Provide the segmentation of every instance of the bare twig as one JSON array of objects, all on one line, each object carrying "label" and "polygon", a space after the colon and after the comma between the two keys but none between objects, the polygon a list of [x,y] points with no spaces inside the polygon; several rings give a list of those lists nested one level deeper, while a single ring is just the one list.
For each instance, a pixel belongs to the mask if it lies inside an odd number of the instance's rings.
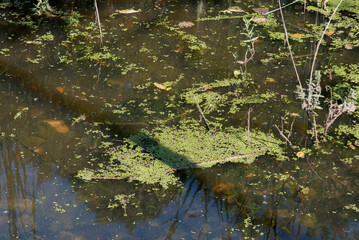
[{"label": "bare twig", "polygon": [[308,156],[306,159],[308,163],[311,167],[316,176],[321,180],[323,180],[319,175],[315,169],[314,168],[313,164],[312,164],[310,160],[309,162]]},{"label": "bare twig", "polygon": [[321,43],[328,28],[336,12],[343,1],[344,0],[341,0],[336,7],[331,16],[325,28],[317,45],[315,53],[313,59],[312,68],[311,66],[310,81],[311,81],[313,77],[314,72],[315,64],[319,49]]},{"label": "bare twig", "polygon": [[[296,0],[286,5],[281,7],[281,8],[285,8],[294,4],[300,1],[298,0]],[[278,9],[275,9],[266,13],[262,14],[264,15],[268,15],[279,10],[280,10],[280,8],[276,8]]]},{"label": "bare twig", "polygon": [[251,108],[249,108],[248,113],[247,128],[247,145],[251,144],[250,143],[250,113],[251,113],[253,109]]},{"label": "bare twig", "polygon": [[333,103],[333,99],[332,90],[330,87],[327,87],[327,91],[329,88],[330,94],[330,100],[327,118],[326,119],[324,134],[324,140],[325,138],[328,130],[338,117],[345,113],[347,113],[354,112],[356,108],[354,102],[349,98],[352,96],[350,96],[344,100],[342,104],[339,105],[338,102]]},{"label": "bare twig", "polygon": [[283,131],[279,129],[279,128],[275,123],[274,127],[275,126],[282,137],[288,142],[291,147],[293,147],[293,146],[290,140],[284,135]]},{"label": "bare twig", "polygon": [[296,118],[296,116],[294,116],[294,117],[291,124],[289,133],[288,134],[287,138],[289,139],[292,134],[293,130],[294,123]]},{"label": "bare twig", "polygon": [[282,10],[282,8],[280,0],[278,0],[279,8],[283,25],[284,30],[285,34],[285,40],[288,46],[288,47],[292,62],[296,75],[300,89],[301,89],[302,92],[303,90],[301,82],[296,65],[294,59],[293,54],[292,52],[290,42],[289,44],[288,34],[284,18]]},{"label": "bare twig", "polygon": [[97,4],[97,0],[94,0],[95,13],[96,17],[96,21],[97,21],[100,34],[100,41],[101,47],[101,51],[103,51],[103,41],[102,32],[100,18],[98,9]]},{"label": "bare twig", "polygon": [[205,116],[201,108],[200,107],[196,98],[196,96],[194,96],[194,98],[196,105],[198,109],[198,110],[203,118],[207,128],[208,128],[209,131],[210,129],[210,127],[208,121]]},{"label": "bare twig", "polygon": [[319,144],[317,132],[316,121],[315,113],[313,111],[312,119],[313,117],[313,127],[315,139],[316,145],[316,149],[319,149]]}]

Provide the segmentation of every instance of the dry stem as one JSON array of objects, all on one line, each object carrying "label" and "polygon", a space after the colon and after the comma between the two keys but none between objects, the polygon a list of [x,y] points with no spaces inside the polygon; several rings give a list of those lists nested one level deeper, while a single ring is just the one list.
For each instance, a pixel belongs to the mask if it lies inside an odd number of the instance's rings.
[{"label": "dry stem", "polygon": [[325,28],[317,45],[313,60],[310,76],[310,80],[311,82],[314,72],[315,64],[319,49],[320,45],[327,30],[330,24],[332,19],[333,19],[334,15],[343,1],[344,0],[341,0],[336,7],[331,16]]},{"label": "dry stem", "polygon": [[97,4],[97,0],[94,0],[95,12],[96,18],[97,24],[98,22],[98,26],[100,33],[100,37],[101,51],[103,51],[103,41],[102,32],[100,18],[98,9]]},{"label": "dry stem", "polygon": [[296,65],[294,59],[293,54],[291,49],[291,45],[290,45],[288,37],[288,33],[285,22],[282,10],[282,8],[280,0],[278,0],[279,8],[283,25],[284,30],[285,34],[285,40],[288,46],[288,47],[292,62],[296,75],[301,91],[303,91],[302,85],[301,82]]}]

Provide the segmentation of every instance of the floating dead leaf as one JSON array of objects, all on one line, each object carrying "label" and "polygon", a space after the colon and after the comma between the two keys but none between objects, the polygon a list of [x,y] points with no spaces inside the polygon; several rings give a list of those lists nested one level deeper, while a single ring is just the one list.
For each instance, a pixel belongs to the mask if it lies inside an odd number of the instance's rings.
[{"label": "floating dead leaf", "polygon": [[153,84],[158,88],[162,90],[165,90],[168,91],[172,89],[168,87],[166,87],[163,85],[159,83],[154,82]]},{"label": "floating dead leaf", "polygon": [[37,147],[32,150],[36,153],[41,154],[43,153],[43,149],[39,147]]},{"label": "floating dead leaf", "polygon": [[203,87],[202,85],[202,88],[208,90],[212,89],[212,87],[208,85],[204,85]]},{"label": "floating dead leaf", "polygon": [[235,76],[239,76],[241,73],[241,71],[240,70],[236,70],[233,72]]},{"label": "floating dead leaf", "polygon": [[268,78],[264,81],[267,83],[276,83],[278,82],[274,79],[272,78]]},{"label": "floating dead leaf", "polygon": [[69,130],[68,126],[64,125],[60,126],[55,128],[57,132],[64,134],[68,132]]},{"label": "floating dead leaf", "polygon": [[353,145],[351,144],[350,143],[349,147],[354,150],[355,149],[357,148]]},{"label": "floating dead leaf", "polygon": [[299,117],[299,114],[297,113],[291,113],[291,115],[295,117]]},{"label": "floating dead leaf", "polygon": [[60,133],[64,133],[63,134],[68,132],[69,130],[68,125],[67,127],[64,123],[64,121],[60,120],[46,120],[44,121],[52,127],[55,128],[56,131]]},{"label": "floating dead leaf", "polygon": [[295,33],[290,36],[294,37],[298,37],[297,38],[303,37],[306,35],[299,33]]},{"label": "floating dead leaf", "polygon": [[296,24],[298,27],[302,27],[306,24],[303,23],[300,23],[300,22]]},{"label": "floating dead leaf", "polygon": [[330,36],[334,34],[334,30],[331,30],[325,33],[327,36]]},{"label": "floating dead leaf", "polygon": [[258,8],[254,10],[254,12],[264,14],[268,13],[269,10],[265,8]]},{"label": "floating dead leaf", "polygon": [[182,48],[179,48],[175,51],[177,52],[181,52],[182,50]]},{"label": "floating dead leaf", "polygon": [[186,21],[182,21],[184,22],[181,22],[177,25],[181,28],[186,28],[194,26],[194,23],[192,22]]},{"label": "floating dead leaf", "polygon": [[215,194],[222,195],[229,195],[234,186],[232,183],[228,182],[224,183],[221,183],[214,186],[213,189],[212,189]]},{"label": "floating dead leaf", "polygon": [[265,41],[262,39],[257,39],[253,42],[256,43],[261,43]]},{"label": "floating dead leaf", "polygon": [[246,178],[251,178],[256,176],[255,173],[251,173],[247,175],[246,174]]},{"label": "floating dead leaf", "polygon": [[64,122],[61,120],[46,120],[44,121],[50,125],[50,126],[55,128],[59,126],[64,125]]},{"label": "floating dead leaf", "polygon": [[56,87],[56,90],[61,93],[65,92],[64,91],[64,90],[61,86],[57,86],[59,87]]},{"label": "floating dead leaf", "polygon": [[353,46],[349,44],[345,44],[345,49],[349,50],[353,48]]},{"label": "floating dead leaf", "polygon": [[141,12],[141,9],[136,10],[132,9],[126,9],[124,10],[116,10],[116,13],[123,14],[132,14]]},{"label": "floating dead leaf", "polygon": [[297,153],[297,157],[299,158],[303,158],[305,154],[305,153],[300,151],[298,152]]},{"label": "floating dead leaf", "polygon": [[268,20],[266,18],[262,17],[258,17],[256,18],[255,18],[252,20],[253,22],[259,24],[264,23]]},{"label": "floating dead leaf", "polygon": [[244,12],[244,10],[235,8],[228,8],[227,11],[232,12],[240,13]]}]

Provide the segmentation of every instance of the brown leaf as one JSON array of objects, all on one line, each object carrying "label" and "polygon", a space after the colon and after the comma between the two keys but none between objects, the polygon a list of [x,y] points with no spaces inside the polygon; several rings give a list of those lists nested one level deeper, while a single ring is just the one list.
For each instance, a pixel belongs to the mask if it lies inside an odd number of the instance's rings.
[{"label": "brown leaf", "polygon": [[202,85],[202,88],[208,90],[212,89],[212,87],[208,85],[204,85],[203,87]]},{"label": "brown leaf", "polygon": [[162,90],[166,90],[167,91],[172,89],[170,88],[168,88],[163,85],[159,83],[154,82],[154,85],[158,88]]},{"label": "brown leaf", "polygon": [[68,126],[66,126],[62,120],[46,120],[44,121],[52,127],[55,128],[56,131],[60,133],[64,133],[63,134],[68,132],[69,130]]},{"label": "brown leaf", "polygon": [[299,33],[295,33],[290,36],[294,37],[298,37],[299,38],[305,36],[304,34]]},{"label": "brown leaf", "polygon": [[353,46],[349,44],[345,44],[345,49],[349,50],[353,48]]},{"label": "brown leaf", "polygon": [[68,126],[64,125],[60,126],[59,126],[55,128],[56,131],[63,134],[67,133],[69,130]]},{"label": "brown leaf", "polygon": [[274,79],[272,78],[268,78],[264,81],[267,83],[276,83],[278,82]]},{"label": "brown leaf", "polygon": [[251,173],[247,175],[246,174],[246,178],[251,178],[256,176],[255,173]]},{"label": "brown leaf", "polygon": [[305,153],[300,151],[298,152],[297,153],[297,157],[299,158],[303,158],[305,154]]},{"label": "brown leaf", "polygon": [[56,90],[61,93],[65,92],[64,91],[64,90],[61,86],[57,86],[59,87],[56,87]]},{"label": "brown leaf", "polygon": [[46,120],[44,121],[50,125],[50,126],[55,128],[59,126],[64,125],[64,122],[61,120]]},{"label": "brown leaf", "polygon": [[235,8],[228,8],[227,11],[231,12],[235,12],[240,13],[244,12],[244,10]]},{"label": "brown leaf", "polygon": [[262,17],[259,17],[255,18],[252,20],[253,22],[258,24],[263,23],[264,23],[268,20],[266,18]]},{"label": "brown leaf", "polygon": [[327,36],[330,36],[334,34],[334,30],[331,30],[325,33]]}]

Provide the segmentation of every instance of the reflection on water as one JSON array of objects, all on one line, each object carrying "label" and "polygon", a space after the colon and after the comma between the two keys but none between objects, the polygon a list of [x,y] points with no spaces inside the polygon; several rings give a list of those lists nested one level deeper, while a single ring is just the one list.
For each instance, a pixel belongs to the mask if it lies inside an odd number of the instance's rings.
[{"label": "reflection on water", "polygon": [[[58,38],[41,51],[46,60],[37,66],[23,60],[34,57],[36,46],[22,44],[12,33],[25,38],[28,32],[2,26],[1,41],[15,53],[10,60],[0,55],[2,73],[0,81],[0,131],[7,136],[1,138],[0,181],[0,239],[9,239],[233,239],[359,239],[358,211],[359,169],[357,161],[350,166],[337,160],[340,156],[330,154],[330,159],[307,159],[284,163],[279,163],[268,157],[248,166],[230,164],[205,170],[195,170],[191,172],[180,172],[183,188],[163,189],[124,181],[80,182],[73,178],[76,172],[86,166],[101,163],[103,152],[100,141],[111,141],[137,131],[154,119],[162,120],[168,116],[182,113],[188,109],[174,106],[170,113],[164,100],[172,93],[155,89],[152,82],[164,82],[179,79],[178,84],[173,86],[173,92],[179,92],[198,83],[232,77],[237,66],[232,54],[243,55],[244,48],[240,47],[242,20],[196,22],[196,26],[185,31],[201,38],[209,47],[201,53],[189,59],[190,48],[161,24],[164,19],[174,26],[183,21],[195,21],[199,18],[213,16],[236,3],[229,1],[171,1],[107,1],[99,4],[108,45],[117,46],[114,53],[125,58],[119,67],[75,62],[69,65],[56,64],[57,51],[64,51],[59,46],[65,32],[61,27],[53,31]],[[248,72],[252,73],[259,90],[270,89],[291,98],[292,92],[282,87],[294,88],[297,80],[286,77],[292,75],[292,70],[286,64],[261,64],[259,59],[278,45],[267,38],[256,46],[256,58],[248,66]],[[283,105],[258,107],[253,125],[270,124],[275,115],[281,115]],[[79,1],[75,3],[67,1],[69,9],[82,11],[86,18],[81,20],[84,25],[92,21],[93,13],[88,10],[92,1]],[[106,17],[117,10],[130,8],[141,9],[141,13],[134,16],[126,15]],[[129,108],[130,115],[123,114],[119,117],[111,111],[113,106],[120,103]],[[247,120],[240,113],[228,121],[237,127]],[[248,9],[261,6],[264,1],[247,1],[242,7]],[[311,49],[298,44],[298,54],[310,54]],[[53,28],[51,23],[45,23],[41,33]],[[300,68],[303,75],[309,66],[308,61]],[[111,121],[110,128],[95,121]],[[298,128],[304,129],[305,120],[299,120]],[[67,57],[75,53],[74,49],[68,48]],[[274,77],[275,81],[264,83],[267,77]],[[272,9],[277,1],[269,1]],[[302,16],[294,15],[293,19],[299,20]],[[116,200],[116,196],[122,196],[122,201]],[[133,69],[121,69],[124,65]],[[290,106],[297,110],[299,106]],[[21,116],[14,118],[21,111]]]},{"label": "reflection on water", "polygon": [[36,202],[37,193],[41,184],[44,179],[38,173],[37,169],[29,167],[25,163],[24,155],[26,150],[21,148],[18,144],[4,140],[1,144],[0,150],[1,154],[1,162],[0,166],[1,176],[1,205],[0,236],[4,239],[10,236],[13,238],[25,238],[29,239],[36,235]]}]

